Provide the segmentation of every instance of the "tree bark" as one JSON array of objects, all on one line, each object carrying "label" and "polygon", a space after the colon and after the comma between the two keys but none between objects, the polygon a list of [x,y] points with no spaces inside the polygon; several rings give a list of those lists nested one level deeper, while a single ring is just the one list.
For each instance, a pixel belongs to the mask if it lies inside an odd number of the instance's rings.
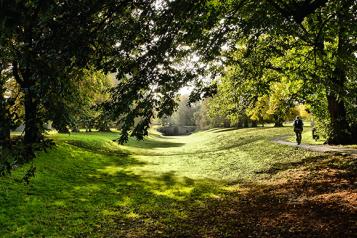
[{"label": "tree bark", "polygon": [[6,102],[4,96],[3,98],[3,94],[1,94],[0,97],[0,146],[4,146],[7,147],[10,145],[10,122],[8,109],[6,107]]},{"label": "tree bark", "polygon": [[25,133],[24,140],[25,144],[29,144],[30,145],[34,143],[40,142],[42,140],[41,125],[41,120],[37,117],[38,111],[38,105],[36,99],[33,95],[33,93],[30,88],[26,88],[24,89],[25,93],[24,105],[25,107]]},{"label": "tree bark", "polygon": [[[327,141],[328,144],[348,144],[352,143],[353,136],[352,131],[347,120],[347,115],[345,105],[343,99],[342,99],[345,95],[345,83],[347,79],[346,74],[346,62],[344,62],[344,58],[349,54],[347,45],[349,44],[349,40],[346,33],[346,27],[344,23],[345,17],[346,17],[343,12],[339,12],[338,17],[338,43],[337,54],[335,64],[335,68],[331,79],[331,84],[327,88],[327,94],[328,110],[330,117],[330,132]],[[345,9],[349,5],[345,5],[344,11]]]},{"label": "tree bark", "polygon": [[4,66],[3,62],[0,62],[0,146],[6,146],[6,147],[10,145],[10,124],[9,113],[6,100],[4,96],[5,91],[5,87],[4,85],[6,81],[3,77],[3,72]]},{"label": "tree bark", "polygon": [[353,138],[351,130],[347,120],[347,115],[345,105],[343,101],[337,99],[337,95],[333,92],[330,92],[327,96],[328,105],[328,109],[330,117],[330,132],[326,142],[329,144],[349,144],[353,142]]}]

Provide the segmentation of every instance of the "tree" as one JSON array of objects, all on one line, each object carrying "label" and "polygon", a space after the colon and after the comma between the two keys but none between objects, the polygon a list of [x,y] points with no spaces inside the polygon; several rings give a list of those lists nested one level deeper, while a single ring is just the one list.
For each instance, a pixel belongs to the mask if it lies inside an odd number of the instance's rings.
[{"label": "tree", "polygon": [[[71,81],[76,79],[70,77],[76,69],[88,66],[89,62],[94,59],[98,51],[98,37],[107,22],[107,18],[114,10],[119,11],[130,4],[124,2],[100,1],[29,1],[25,0],[15,1],[5,1],[1,1],[0,18],[2,35],[1,39],[1,47],[8,51],[8,59],[11,64],[12,74],[21,88],[24,95],[25,121],[25,133],[24,142],[29,145],[42,140],[43,123],[46,119],[46,111],[43,106],[48,103],[45,97],[56,94],[69,95],[65,90],[70,90]],[[66,97],[57,97],[52,104],[63,105],[67,101],[59,102],[60,98],[66,101]],[[58,111],[66,112],[66,108],[58,106]]]},{"label": "tree", "polygon": [[[174,100],[178,90],[205,72],[204,62],[219,60],[223,45],[234,52],[239,45],[242,39],[249,49],[245,54],[250,61],[257,62],[261,58],[261,70],[249,70],[248,61],[240,69],[259,74],[254,77],[260,79],[266,68],[298,76],[303,77],[307,85],[326,84],[325,91],[330,120],[330,132],[329,143],[347,143],[352,137],[350,109],[346,103],[346,86],[352,75],[352,63],[356,60],[353,54],[356,47],[355,35],[356,1],[340,0],[290,0],[278,1],[238,0],[220,1],[210,0],[188,1],[167,0],[154,2],[141,0],[129,1],[46,1],[21,1],[2,1],[1,15],[0,19],[5,37],[1,37],[1,45],[9,49],[14,77],[23,89],[25,110],[25,143],[30,143],[40,140],[42,120],[41,109],[43,92],[49,88],[53,89],[64,84],[73,67],[86,67],[89,62],[106,73],[111,72],[117,74],[118,84],[104,108],[113,121],[120,118],[123,124],[121,142],[127,141],[129,134],[142,138],[146,135],[151,119],[157,110],[159,117],[171,114],[174,110],[176,104]],[[296,66],[290,67],[288,63],[279,68],[272,60],[282,55],[287,59],[284,51],[295,49],[300,54],[307,57],[310,68],[298,70]],[[191,54],[199,55],[200,61],[193,67],[187,67],[187,57]]]},{"label": "tree", "polygon": [[6,98],[5,92],[6,90],[5,85],[8,80],[8,73],[4,71],[6,71],[6,64],[5,62],[1,62],[0,67],[0,125],[1,123],[0,130],[0,146],[8,146],[10,142],[10,127],[11,123],[9,106],[9,102],[8,98]]},{"label": "tree", "polygon": [[[262,60],[261,66],[283,72],[288,75],[304,79],[304,84],[310,92],[317,88],[325,91],[327,106],[323,109],[328,111],[329,123],[329,131],[328,142],[336,144],[341,143],[351,143],[355,137],[351,128],[354,122],[349,119],[353,115],[348,115],[349,111],[346,107],[346,101],[354,90],[346,87],[349,79],[354,78],[351,72],[355,65],[356,58],[353,54],[356,50],[356,39],[352,36],[356,35],[356,28],[354,23],[356,18],[356,2],[343,0],[335,1],[322,0],[308,1],[234,1],[228,6],[229,10],[224,13],[226,17],[225,26],[228,30],[232,49],[236,47],[237,38],[246,38],[251,46],[251,53],[256,54],[256,49],[264,50],[266,58]],[[269,60],[278,56],[284,58],[284,64],[279,67]],[[267,35],[271,42],[262,46],[260,38]],[[286,60],[296,57],[292,64]],[[301,60],[304,56],[308,60]],[[265,65],[264,62],[270,62],[270,64]]]},{"label": "tree", "polygon": [[48,93],[43,101],[44,109],[46,112],[46,119],[52,121],[52,127],[59,131],[61,133],[69,133],[70,128],[75,129],[81,127],[89,129],[96,127],[102,131],[108,128],[105,114],[100,109],[100,104],[106,100],[109,96],[108,91],[113,85],[112,79],[107,76],[103,72],[97,71],[93,68],[87,69],[77,69],[72,71],[67,77],[69,78],[67,83],[63,85],[60,94],[55,90],[47,90]]},{"label": "tree", "polygon": [[176,110],[169,118],[165,118],[166,123],[182,126],[195,126],[195,124],[194,115],[197,110],[197,105],[188,105],[189,101],[189,100],[188,96],[182,95],[181,95],[178,100],[178,105]]}]

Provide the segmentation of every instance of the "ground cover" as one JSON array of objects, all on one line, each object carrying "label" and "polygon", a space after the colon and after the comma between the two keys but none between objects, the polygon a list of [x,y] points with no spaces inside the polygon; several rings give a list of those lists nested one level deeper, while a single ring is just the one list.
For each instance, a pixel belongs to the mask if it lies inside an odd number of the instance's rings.
[{"label": "ground cover", "polygon": [[112,141],[118,137],[118,133],[73,133],[69,135],[50,135],[58,145],[47,153],[40,153],[34,163],[37,169],[36,175],[27,186],[20,182],[26,167],[18,168],[12,176],[0,178],[0,236],[5,237],[187,237],[332,237],[340,236],[351,237],[357,232],[356,199],[356,182],[357,162],[354,156],[317,153],[270,142],[273,138],[291,133],[291,128],[263,128],[234,130],[226,129],[214,129],[183,137],[164,137],[154,132],[144,141],[131,140],[124,146]]}]

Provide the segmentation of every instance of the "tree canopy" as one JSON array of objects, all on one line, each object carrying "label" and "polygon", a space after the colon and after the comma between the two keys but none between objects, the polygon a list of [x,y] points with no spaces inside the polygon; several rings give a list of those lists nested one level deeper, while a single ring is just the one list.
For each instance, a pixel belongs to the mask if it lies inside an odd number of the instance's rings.
[{"label": "tree canopy", "polygon": [[[117,84],[110,92],[110,97],[102,102],[101,109],[107,119],[121,123],[121,142],[127,141],[130,135],[142,138],[146,135],[152,119],[155,115],[161,117],[172,114],[177,104],[175,100],[178,90],[189,83],[196,86],[190,98],[191,102],[217,93],[216,84],[210,84],[208,78],[216,80],[228,70],[236,72],[224,77],[219,91],[236,96],[228,98],[232,106],[228,109],[232,121],[240,110],[248,109],[245,116],[257,119],[264,116],[257,108],[265,108],[264,103],[271,102],[267,110],[278,119],[296,101],[310,104],[314,115],[325,123],[329,143],[351,143],[356,134],[356,53],[357,44],[356,35],[357,2],[345,0],[303,0],[265,1],[251,0],[147,1],[143,0],[127,1],[94,1],[90,0],[72,1],[57,1],[1,0],[0,5],[0,25],[2,33],[0,37],[2,106],[7,103],[4,97],[6,74],[15,79],[24,106],[25,143],[30,145],[42,140],[43,123],[50,119],[56,122],[53,111],[57,112],[57,126],[68,125],[76,102],[82,101],[75,87],[89,87],[82,83],[82,70],[91,69],[105,74],[112,73],[116,75]],[[4,125],[12,120],[5,112],[1,118]],[[9,105],[0,107],[2,111],[11,110]]]}]

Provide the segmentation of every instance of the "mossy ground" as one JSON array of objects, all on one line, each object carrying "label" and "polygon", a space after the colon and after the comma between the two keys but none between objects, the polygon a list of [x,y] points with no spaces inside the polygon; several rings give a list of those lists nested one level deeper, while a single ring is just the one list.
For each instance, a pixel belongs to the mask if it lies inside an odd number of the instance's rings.
[{"label": "mossy ground", "polygon": [[[215,129],[180,137],[164,137],[154,132],[144,141],[131,140],[125,145],[119,145],[111,140],[118,138],[118,133],[73,133],[69,135],[50,134],[58,145],[48,152],[40,152],[34,162],[37,169],[36,174],[29,185],[21,184],[21,178],[29,165],[17,169],[11,176],[0,178],[0,237],[244,237],[313,236],[322,232],[320,237],[330,237],[338,232],[346,237],[355,233],[355,214],[351,208],[356,191],[356,159],[352,157],[344,157],[310,152],[273,143],[271,138],[292,133],[292,128],[268,128],[260,128],[235,130],[225,129]],[[336,192],[346,199],[336,199],[334,204],[321,202],[322,197],[329,195],[336,198]],[[325,174],[320,171],[328,171],[330,180],[323,180]],[[316,213],[321,209],[325,212],[322,217]],[[317,186],[321,179],[327,184]],[[332,213],[336,214],[334,219]]]}]

